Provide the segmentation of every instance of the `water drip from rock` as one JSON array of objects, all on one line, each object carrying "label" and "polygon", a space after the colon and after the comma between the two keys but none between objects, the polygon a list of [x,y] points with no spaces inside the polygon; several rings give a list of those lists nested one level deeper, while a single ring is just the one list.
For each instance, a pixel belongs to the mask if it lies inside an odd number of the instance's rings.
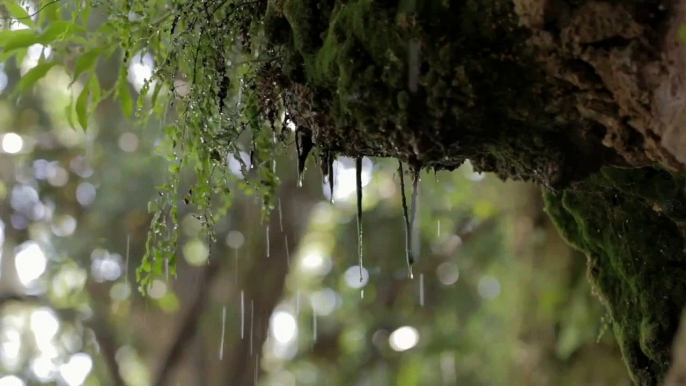
[{"label": "water drip from rock", "polygon": [[403,210],[403,214],[405,229],[405,248],[406,262],[407,264],[409,277],[412,278],[413,276],[412,272],[412,268],[414,261],[412,253],[411,244],[411,225],[410,216],[408,216],[408,210],[406,196],[405,192],[404,175],[403,166],[402,161],[399,161],[399,171],[401,190],[402,206]]},{"label": "water drip from rock", "polygon": [[296,131],[296,146],[297,156],[298,178],[298,186],[302,188],[303,182],[305,169],[306,165],[306,161],[309,154],[313,147],[313,144],[311,136],[303,131],[300,127]]},{"label": "water drip from rock", "polygon": [[335,178],[333,169],[334,159],[335,157],[330,153],[329,152],[328,159],[328,165],[327,169],[329,187],[330,191],[330,203],[333,204],[334,202],[334,178]]},{"label": "water drip from rock", "polygon": [[357,204],[357,225],[358,247],[358,260],[360,272],[360,282],[363,282],[363,259],[362,230],[362,157],[358,157],[356,160],[356,182]]}]

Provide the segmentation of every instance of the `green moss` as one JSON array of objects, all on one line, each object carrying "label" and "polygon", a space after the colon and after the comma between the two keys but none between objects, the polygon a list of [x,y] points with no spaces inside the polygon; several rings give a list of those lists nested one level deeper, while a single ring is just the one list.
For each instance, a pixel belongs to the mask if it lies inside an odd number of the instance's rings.
[{"label": "green moss", "polygon": [[668,370],[672,340],[677,329],[682,308],[686,301],[686,254],[684,250],[684,238],[678,220],[683,219],[680,207],[684,199],[684,177],[653,168],[633,169],[606,168],[575,188],[559,192],[546,191],[544,195],[548,212],[565,238],[588,256],[589,276],[594,288],[610,314],[614,331],[633,379],[639,385],[657,385]]},{"label": "green moss", "polygon": [[[443,0],[406,0],[395,2],[387,0],[270,0],[265,15],[265,28],[268,37],[286,59],[281,68],[287,79],[281,96],[297,100],[305,89],[309,90],[308,102],[290,110],[296,124],[311,128],[318,147],[352,156],[390,156],[435,169],[454,169],[468,158],[480,171],[496,171],[503,177],[538,181],[554,186],[584,177],[600,164],[591,154],[604,154],[598,142],[580,140],[578,126],[572,129],[544,107],[556,96],[567,91],[534,86],[545,84],[546,75],[535,65],[535,58],[526,44],[529,33],[518,27],[511,1],[503,0],[450,2]],[[576,151],[565,157],[572,141]]]}]

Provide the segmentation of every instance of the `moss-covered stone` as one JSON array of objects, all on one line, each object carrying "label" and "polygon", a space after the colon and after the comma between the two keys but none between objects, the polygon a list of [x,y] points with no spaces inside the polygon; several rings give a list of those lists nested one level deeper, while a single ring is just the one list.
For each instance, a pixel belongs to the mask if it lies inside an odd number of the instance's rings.
[{"label": "moss-covered stone", "polygon": [[683,176],[652,168],[632,169],[606,168],[577,186],[561,192],[548,191],[544,193],[547,210],[564,237],[587,255],[589,278],[601,300],[607,308],[612,320],[612,326],[633,379],[639,385],[657,385],[669,368],[671,344],[679,323],[681,312],[686,301],[686,258],[684,239],[680,221],[684,218],[682,208],[685,201]]},{"label": "moss-covered stone", "polygon": [[563,94],[573,94],[573,86],[561,83],[551,86],[543,68],[537,62],[536,53],[529,45],[530,31],[520,27],[511,1],[502,0],[453,2],[437,0],[410,1],[338,0],[271,0],[265,15],[265,28],[268,37],[287,60],[282,67],[285,78],[282,94],[287,100],[302,99],[306,89],[308,102],[289,109],[296,124],[310,129],[318,146],[340,154],[396,157],[424,167],[453,169],[469,158],[479,170],[496,172],[503,177],[538,181],[550,186],[561,186],[584,177],[615,156],[595,138],[590,123],[576,122],[572,126],[563,116],[558,102]]}]

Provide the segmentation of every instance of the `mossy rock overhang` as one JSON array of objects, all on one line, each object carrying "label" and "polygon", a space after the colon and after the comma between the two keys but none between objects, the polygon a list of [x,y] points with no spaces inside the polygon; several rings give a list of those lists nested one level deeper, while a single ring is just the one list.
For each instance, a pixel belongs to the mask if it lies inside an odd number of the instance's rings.
[{"label": "mossy rock overhang", "polygon": [[268,0],[263,21],[268,39],[279,53],[282,59],[265,67],[279,74],[279,95],[285,100],[290,119],[304,132],[311,133],[316,148],[343,155],[395,157],[418,166],[452,170],[468,159],[480,170],[494,172],[504,178],[534,180],[550,187],[562,187],[582,179],[606,165],[641,167],[658,164],[671,170],[679,170],[686,159],[686,140],[682,134],[685,95],[683,81],[686,73],[679,36],[678,4],[655,1],[472,0]]},{"label": "mossy rock overhang", "polygon": [[[317,150],[329,155],[394,157],[418,167],[452,170],[468,159],[479,171],[495,172],[503,178],[534,181],[545,185],[548,211],[566,239],[588,255],[590,280],[610,313],[613,328],[634,381],[642,385],[658,385],[669,365],[671,344],[686,297],[686,261],[683,223],[686,219],[683,168],[686,157],[685,48],[678,34],[685,14],[682,1],[486,0],[268,0],[263,19],[267,38],[282,60],[264,65],[265,79],[277,79],[276,88],[266,84],[265,93],[277,92],[301,135],[310,136]],[[267,101],[278,95],[265,95]]]}]

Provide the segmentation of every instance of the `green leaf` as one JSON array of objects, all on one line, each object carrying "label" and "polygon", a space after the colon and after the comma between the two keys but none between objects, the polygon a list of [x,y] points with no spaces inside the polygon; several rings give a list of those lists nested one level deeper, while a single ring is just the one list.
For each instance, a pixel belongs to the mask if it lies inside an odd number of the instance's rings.
[{"label": "green leaf", "polygon": [[57,64],[56,62],[50,62],[46,63],[40,63],[27,72],[19,81],[16,86],[12,94],[13,98],[14,97],[23,92],[34,84],[39,80],[44,77],[51,68]]},{"label": "green leaf", "polygon": [[31,28],[35,28],[36,26],[25,8],[16,2],[16,0],[11,0],[7,1],[3,1],[3,5],[4,5],[11,16],[16,19],[20,22],[26,25]]},{"label": "green leaf", "polygon": [[61,19],[62,12],[61,5],[61,1],[52,1],[51,3],[47,3],[42,6],[39,13],[38,24],[42,25],[45,20],[52,21],[57,21]]},{"label": "green leaf", "polygon": [[127,72],[125,67],[122,67],[118,81],[117,90],[117,95],[119,99],[121,106],[122,111],[125,117],[130,117],[133,112],[133,100],[130,92],[128,83],[127,78]]},{"label": "green leaf", "polygon": [[151,106],[154,108],[156,104],[157,100],[157,99],[162,88],[163,84],[160,80],[157,80],[151,100]]},{"label": "green leaf", "polygon": [[106,47],[99,47],[86,52],[77,59],[73,76],[72,83],[76,81],[80,75],[89,70],[93,69],[96,64],[98,59],[106,48]]},{"label": "green leaf", "polygon": [[90,91],[90,85],[91,79],[89,79],[84,86],[82,91],[78,97],[76,101],[75,110],[77,117],[78,122],[84,131],[88,130],[87,129],[88,119],[88,103]]},{"label": "green leaf", "polygon": [[65,111],[65,115],[69,124],[71,128],[75,130],[75,126],[73,117],[74,113],[73,99],[71,97],[68,105],[66,106]]},{"label": "green leaf", "polygon": [[5,52],[23,48],[27,48],[32,45],[40,42],[40,37],[33,31],[24,29],[26,30],[19,30],[11,31],[5,30],[0,33],[0,41],[4,41],[3,50]]},{"label": "green leaf", "polygon": [[49,44],[56,41],[61,41],[68,37],[73,35],[79,33],[85,32],[85,28],[79,25],[75,24],[71,22],[63,21],[58,21],[50,24],[40,36],[40,44]]},{"label": "green leaf", "polygon": [[94,73],[91,79],[91,104],[89,110],[89,114],[93,114],[100,103],[102,101],[101,88],[99,81],[96,75]]}]

